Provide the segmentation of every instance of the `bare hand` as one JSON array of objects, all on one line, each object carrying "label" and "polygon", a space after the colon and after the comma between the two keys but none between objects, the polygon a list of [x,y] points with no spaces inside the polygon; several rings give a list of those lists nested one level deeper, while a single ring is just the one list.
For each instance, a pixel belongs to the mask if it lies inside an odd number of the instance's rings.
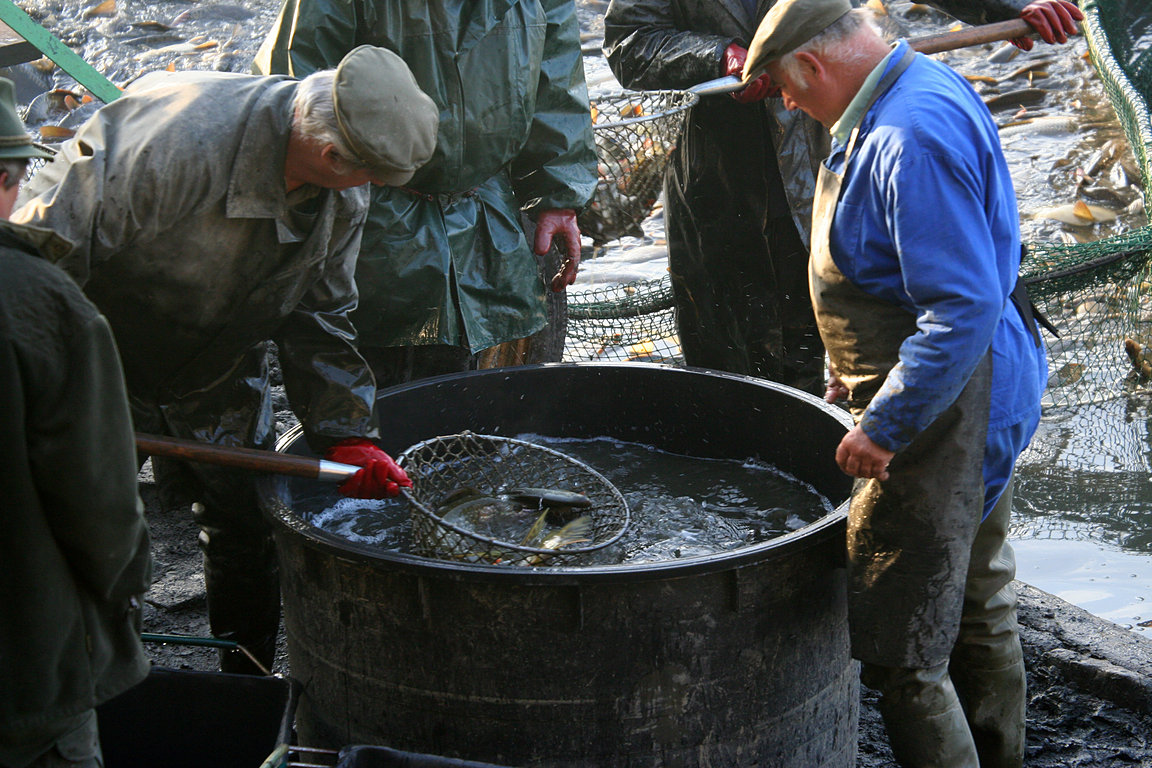
[{"label": "bare hand", "polygon": [[575,282],[580,262],[580,235],[575,212],[570,209],[550,209],[542,212],[538,217],[534,243],[534,250],[537,255],[547,254],[558,237],[564,241],[563,252],[565,256],[560,269],[551,281],[551,291],[560,292]]},{"label": "bare hand", "polygon": [[829,403],[834,403],[842,399],[847,399],[850,392],[830,366],[828,373],[829,377],[826,386],[826,391],[824,397],[825,401]]},{"label": "bare hand", "polygon": [[873,442],[859,426],[855,426],[842,439],[836,451],[836,462],[844,473],[857,478],[873,478],[886,481],[889,477],[888,465],[895,454]]}]

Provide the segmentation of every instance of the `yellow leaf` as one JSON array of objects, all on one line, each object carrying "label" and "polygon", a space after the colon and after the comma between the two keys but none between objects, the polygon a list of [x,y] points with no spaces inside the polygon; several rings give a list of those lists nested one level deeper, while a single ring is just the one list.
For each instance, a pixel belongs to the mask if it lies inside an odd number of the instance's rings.
[{"label": "yellow leaf", "polygon": [[114,16],[117,12],[116,0],[107,0],[86,10],[83,15],[84,18],[89,18],[97,16]]},{"label": "yellow leaf", "polygon": [[75,130],[55,125],[44,125],[39,128],[40,138],[47,139],[64,139],[72,137],[75,134]]}]

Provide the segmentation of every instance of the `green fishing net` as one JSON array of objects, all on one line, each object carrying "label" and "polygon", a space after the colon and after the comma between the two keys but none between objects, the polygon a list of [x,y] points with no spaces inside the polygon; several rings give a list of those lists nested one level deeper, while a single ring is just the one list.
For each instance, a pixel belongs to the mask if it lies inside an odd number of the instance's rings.
[{"label": "green fishing net", "polygon": [[[1061,337],[1044,334],[1049,351],[1049,387],[1044,399],[1047,406],[1064,406],[1103,401],[1149,383],[1145,372],[1152,372],[1152,353],[1144,367],[1142,352],[1152,341],[1152,227],[1147,225],[1116,236],[1079,244],[1029,243],[1022,270],[1035,305],[1054,323]],[[1152,192],[1152,124],[1147,100],[1152,93],[1152,55],[1147,40],[1152,31],[1152,11],[1143,0],[1083,0],[1085,19],[1082,25],[1092,62],[1128,139],[1140,171],[1146,201]]]}]

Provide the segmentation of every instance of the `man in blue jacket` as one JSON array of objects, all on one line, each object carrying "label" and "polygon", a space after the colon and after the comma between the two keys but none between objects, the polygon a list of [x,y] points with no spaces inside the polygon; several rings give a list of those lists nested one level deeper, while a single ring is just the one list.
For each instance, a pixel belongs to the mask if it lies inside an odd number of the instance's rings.
[{"label": "man in blue jacket", "polygon": [[839,444],[836,459],[843,471],[860,479],[848,515],[849,618],[853,655],[862,661],[862,680],[881,694],[880,708],[897,761],[906,766],[1020,766],[1023,760],[1025,679],[1015,614],[1014,561],[1006,537],[1013,465],[1037,426],[1047,366],[1037,329],[1018,281],[1020,257],[1019,215],[995,124],[979,97],[959,74],[899,43],[892,49],[862,12],[852,11],[848,0],[784,0],[765,17],[750,48],[744,79],[769,74],[789,109],[802,109],[831,130],[833,151],[819,172],[808,280],[817,322],[831,363],[830,400],[845,394],[857,424]]}]

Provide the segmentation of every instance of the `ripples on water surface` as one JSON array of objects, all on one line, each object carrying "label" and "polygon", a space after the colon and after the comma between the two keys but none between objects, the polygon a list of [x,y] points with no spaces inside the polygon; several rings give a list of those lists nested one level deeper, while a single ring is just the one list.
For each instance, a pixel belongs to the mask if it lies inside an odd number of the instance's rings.
[{"label": "ripples on water surface", "polygon": [[[691,458],[609,438],[589,439],[553,438],[536,435],[519,435],[522,439],[560,451],[594,468],[616,486],[628,503],[632,522],[621,541],[589,558],[585,565],[635,564],[710,555],[764,542],[796,530],[833,512],[832,504],[808,485],[772,467],[758,462]],[[402,500],[368,501],[339,498],[332,489],[301,482],[295,484],[294,510],[313,525],[354,542],[393,551],[410,552],[412,545],[407,506]]]}]

